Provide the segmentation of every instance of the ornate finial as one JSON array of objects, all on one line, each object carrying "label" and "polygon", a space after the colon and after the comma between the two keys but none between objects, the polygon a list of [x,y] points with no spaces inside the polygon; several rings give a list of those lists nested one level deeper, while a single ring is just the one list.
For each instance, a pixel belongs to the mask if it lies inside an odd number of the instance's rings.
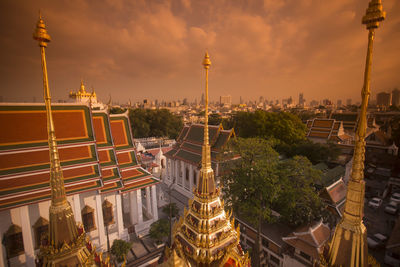
[{"label": "ornate finial", "polygon": [[[370,77],[372,61],[372,52],[375,29],[379,26],[379,22],[383,20],[386,14],[382,10],[381,0],[371,0],[365,16],[363,17],[362,22],[366,26],[369,31],[368,38],[368,45],[364,77],[364,82],[361,94],[362,100],[360,112],[355,139],[355,143],[351,175],[348,184],[346,196],[346,200],[342,220],[337,224],[333,238],[329,248],[327,261],[330,266],[367,266],[367,260],[368,250],[366,237],[367,237],[366,228],[363,223],[364,207],[364,194],[365,190],[364,171],[365,149],[365,139],[367,123],[366,121],[367,109],[370,92]],[[345,253],[341,252],[349,251]]]},{"label": "ornate finial", "polygon": [[47,42],[48,44],[51,40],[51,38],[48,33],[44,22],[42,18],[41,12],[39,10],[39,18],[33,37],[35,40],[39,41],[39,46],[46,47],[47,47]]},{"label": "ornate finial", "polygon": [[209,68],[211,64],[211,62],[209,56],[208,51],[206,51],[205,56],[203,61],[203,65],[205,69],[209,69]]},{"label": "ornate finial", "polygon": [[366,24],[367,29],[373,29],[378,28],[380,22],[384,20],[386,16],[386,12],[384,10],[383,12],[382,4],[381,0],[371,0],[365,14],[362,19],[362,24]]},{"label": "ornate finial", "polygon": [[78,90],[82,93],[86,93],[86,92],[84,84],[83,79],[81,79],[80,90]]}]

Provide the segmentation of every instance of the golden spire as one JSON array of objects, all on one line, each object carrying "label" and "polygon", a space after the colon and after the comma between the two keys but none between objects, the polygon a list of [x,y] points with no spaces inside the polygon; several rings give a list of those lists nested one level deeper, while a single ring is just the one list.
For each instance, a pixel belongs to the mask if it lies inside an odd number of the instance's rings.
[{"label": "golden spire", "polygon": [[50,176],[51,198],[51,204],[49,210],[49,232],[48,243],[42,247],[38,256],[38,266],[80,266],[85,263],[87,265],[94,263],[94,249],[87,249],[92,248],[91,244],[86,241],[86,236],[82,227],[78,228],[70,204],[66,198],[63,173],[61,168],[59,155],[58,151],[52,114],[51,101],[49,89],[45,53],[45,49],[50,41],[50,37],[47,32],[44,22],[40,13],[36,29],[32,37],[39,42],[41,54],[41,61],[43,76],[44,97],[46,110],[48,139],[50,162]]},{"label": "golden spire", "polygon": [[211,64],[208,53],[206,53],[203,63],[206,73],[205,115],[204,136],[204,142],[202,148],[202,164],[198,186],[194,191],[194,197],[189,200],[188,210],[185,208],[183,216],[179,220],[173,227],[174,250],[170,255],[170,260],[166,262],[166,266],[182,266],[182,262],[176,260],[180,257],[191,266],[231,266],[246,267],[250,266],[250,260],[247,254],[244,254],[239,244],[240,240],[240,236],[239,229],[234,229],[234,219],[231,220],[231,213],[227,213],[224,209],[224,201],[220,199],[220,189],[215,187],[214,173],[211,164],[211,157],[208,130],[208,70]]},{"label": "golden spire", "polygon": [[200,177],[197,190],[201,194],[207,195],[215,192],[215,187],[214,174],[211,165],[211,157],[209,141],[208,122],[208,71],[210,67],[211,62],[207,51],[204,58],[203,63],[202,63],[206,72],[205,98],[205,112],[204,135],[204,139],[202,149],[202,163],[200,173]]},{"label": "golden spire", "polygon": [[382,5],[381,0],[371,0],[365,16],[362,18],[362,22],[369,31],[368,40],[368,46],[364,77],[364,83],[362,91],[362,101],[359,119],[357,127],[352,169],[346,196],[346,201],[342,220],[337,225],[329,251],[328,261],[331,266],[367,266],[368,252],[366,237],[366,229],[362,221],[364,210],[364,195],[365,191],[364,170],[365,148],[366,122],[366,116],[368,103],[370,92],[370,78],[372,58],[372,52],[374,36],[374,30],[379,27],[379,22],[384,20],[386,14],[382,10]]}]

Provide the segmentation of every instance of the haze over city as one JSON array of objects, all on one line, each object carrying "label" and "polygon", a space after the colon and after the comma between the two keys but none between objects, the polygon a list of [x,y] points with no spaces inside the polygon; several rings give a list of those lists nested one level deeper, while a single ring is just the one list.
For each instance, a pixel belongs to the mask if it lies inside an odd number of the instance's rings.
[{"label": "haze over city", "polygon": [[[200,99],[204,84],[203,70],[200,63],[207,48],[212,58],[210,74],[210,100],[218,100],[220,95],[232,95],[232,100],[237,103],[241,95],[247,100],[258,99],[259,95],[272,100],[291,96],[297,99],[298,93],[303,92],[307,100],[328,98],[334,100],[352,98],[355,102],[360,99],[367,41],[367,32],[360,22],[368,1],[358,0],[315,1],[306,0],[286,1],[192,1],[188,0],[154,1],[88,1],[84,0],[64,1],[13,1],[7,0],[0,3],[2,30],[0,37],[0,48],[3,54],[0,75],[2,82],[1,95],[4,101],[41,101],[42,91],[40,60],[37,44],[32,41],[33,26],[36,21],[40,7],[52,39],[47,50],[47,54],[50,89],[54,100],[67,99],[69,91],[78,89],[82,78],[89,89],[93,86],[101,100],[106,101],[110,93],[113,100],[121,102],[148,99]],[[384,1],[387,18],[375,41],[371,88],[373,97],[380,91],[388,91],[400,86],[400,49],[400,16],[400,2],[393,0]]]}]

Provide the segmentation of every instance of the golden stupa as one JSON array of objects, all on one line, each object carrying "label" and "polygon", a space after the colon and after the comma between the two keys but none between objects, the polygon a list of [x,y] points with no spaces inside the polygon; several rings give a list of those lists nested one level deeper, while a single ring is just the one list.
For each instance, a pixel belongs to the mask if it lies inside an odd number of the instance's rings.
[{"label": "golden stupa", "polygon": [[110,266],[107,259],[103,262],[101,254],[97,254],[94,247],[87,236],[82,225],[77,225],[70,204],[66,198],[63,173],[61,168],[52,114],[51,101],[49,89],[45,53],[45,49],[51,39],[46,29],[44,22],[40,14],[33,37],[39,43],[41,54],[41,61],[43,73],[43,77],[44,97],[46,109],[48,140],[50,159],[50,172],[51,204],[49,210],[49,233],[47,238],[43,240],[36,262],[36,266]]},{"label": "golden stupa", "polygon": [[239,225],[235,230],[232,213],[227,213],[224,209],[224,202],[220,198],[220,190],[216,185],[214,177],[214,172],[211,166],[211,159],[208,128],[208,72],[211,62],[208,53],[206,53],[203,63],[206,72],[205,107],[204,141],[202,147],[202,162],[199,181],[197,187],[193,189],[194,197],[189,202],[188,209],[185,208],[183,216],[179,220],[173,227],[173,242],[172,249],[167,252],[167,261],[163,263],[163,266],[250,266],[250,260],[248,254],[243,252],[240,245],[240,234]]},{"label": "golden stupa", "polygon": [[334,235],[329,247],[326,257],[322,257],[322,266],[346,266],[350,267],[367,266],[375,266],[376,263],[372,257],[368,256],[368,248],[366,240],[367,233],[365,225],[363,224],[365,187],[364,174],[365,144],[366,126],[367,126],[366,117],[368,103],[370,92],[370,77],[372,58],[372,52],[374,36],[374,30],[378,28],[379,24],[385,17],[385,13],[382,9],[382,5],[381,0],[371,0],[365,16],[362,19],[362,23],[365,24],[369,32],[368,39],[368,46],[364,77],[364,83],[361,94],[362,96],[362,101],[359,119],[357,126],[355,145],[351,175],[348,185],[346,200],[343,217],[336,227]]}]

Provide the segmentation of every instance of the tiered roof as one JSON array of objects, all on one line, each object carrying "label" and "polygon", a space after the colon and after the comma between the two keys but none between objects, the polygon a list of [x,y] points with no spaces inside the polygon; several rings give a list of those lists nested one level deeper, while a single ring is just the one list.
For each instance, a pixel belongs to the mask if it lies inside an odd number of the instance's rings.
[{"label": "tiered roof", "polygon": [[328,141],[340,142],[350,137],[344,133],[342,123],[341,121],[337,121],[333,119],[317,118],[311,119],[313,120],[308,120],[306,125],[308,129],[307,137],[312,138],[324,139]]},{"label": "tiered roof", "polygon": [[[50,199],[49,175],[49,150],[47,140],[46,114],[44,105],[40,104],[18,104],[6,105],[2,104],[0,108],[0,123],[3,129],[0,133],[0,209],[6,209],[39,201]],[[94,134],[91,122],[91,115],[89,107],[80,105],[59,105],[53,105],[53,115],[61,163],[63,169],[66,193],[71,194],[87,191],[100,189],[102,184]]]},{"label": "tiered roof", "polygon": [[[177,141],[176,146],[164,155],[168,158],[181,160],[190,164],[197,166],[199,166],[201,162],[202,151],[202,147],[204,136],[204,124],[193,124],[189,126],[184,126],[176,141]],[[211,160],[214,165],[218,161],[217,156],[218,154],[227,143],[233,135],[235,137],[235,133],[233,129],[228,130],[224,130],[222,125],[209,125],[208,128],[209,132],[209,136],[211,151]]]},{"label": "tiered roof", "polygon": [[[59,153],[65,181],[65,188],[68,195],[89,191],[99,190],[101,194],[119,190],[126,192],[159,182],[138,164],[129,124],[129,120],[126,114],[108,115],[106,111],[91,111],[87,105],[77,104],[57,104],[52,106]],[[47,140],[45,106],[41,104],[1,104],[0,109],[0,123],[3,129],[0,133],[0,209],[6,209],[50,199],[49,174],[49,152]]]},{"label": "tiered roof", "polygon": [[330,237],[330,230],[328,226],[322,223],[322,219],[321,221],[312,226],[304,226],[299,228],[292,233],[287,237],[282,237],[283,241],[284,241],[293,247],[307,254],[315,259],[319,259],[321,252],[322,254],[324,244],[327,242]]},{"label": "tiered roof", "polygon": [[114,114],[110,115],[110,123],[118,164],[122,180],[123,187],[120,191],[125,192],[136,190],[160,182],[140,166],[137,159],[136,152],[133,141],[129,118],[128,117],[127,112],[122,114]]}]

